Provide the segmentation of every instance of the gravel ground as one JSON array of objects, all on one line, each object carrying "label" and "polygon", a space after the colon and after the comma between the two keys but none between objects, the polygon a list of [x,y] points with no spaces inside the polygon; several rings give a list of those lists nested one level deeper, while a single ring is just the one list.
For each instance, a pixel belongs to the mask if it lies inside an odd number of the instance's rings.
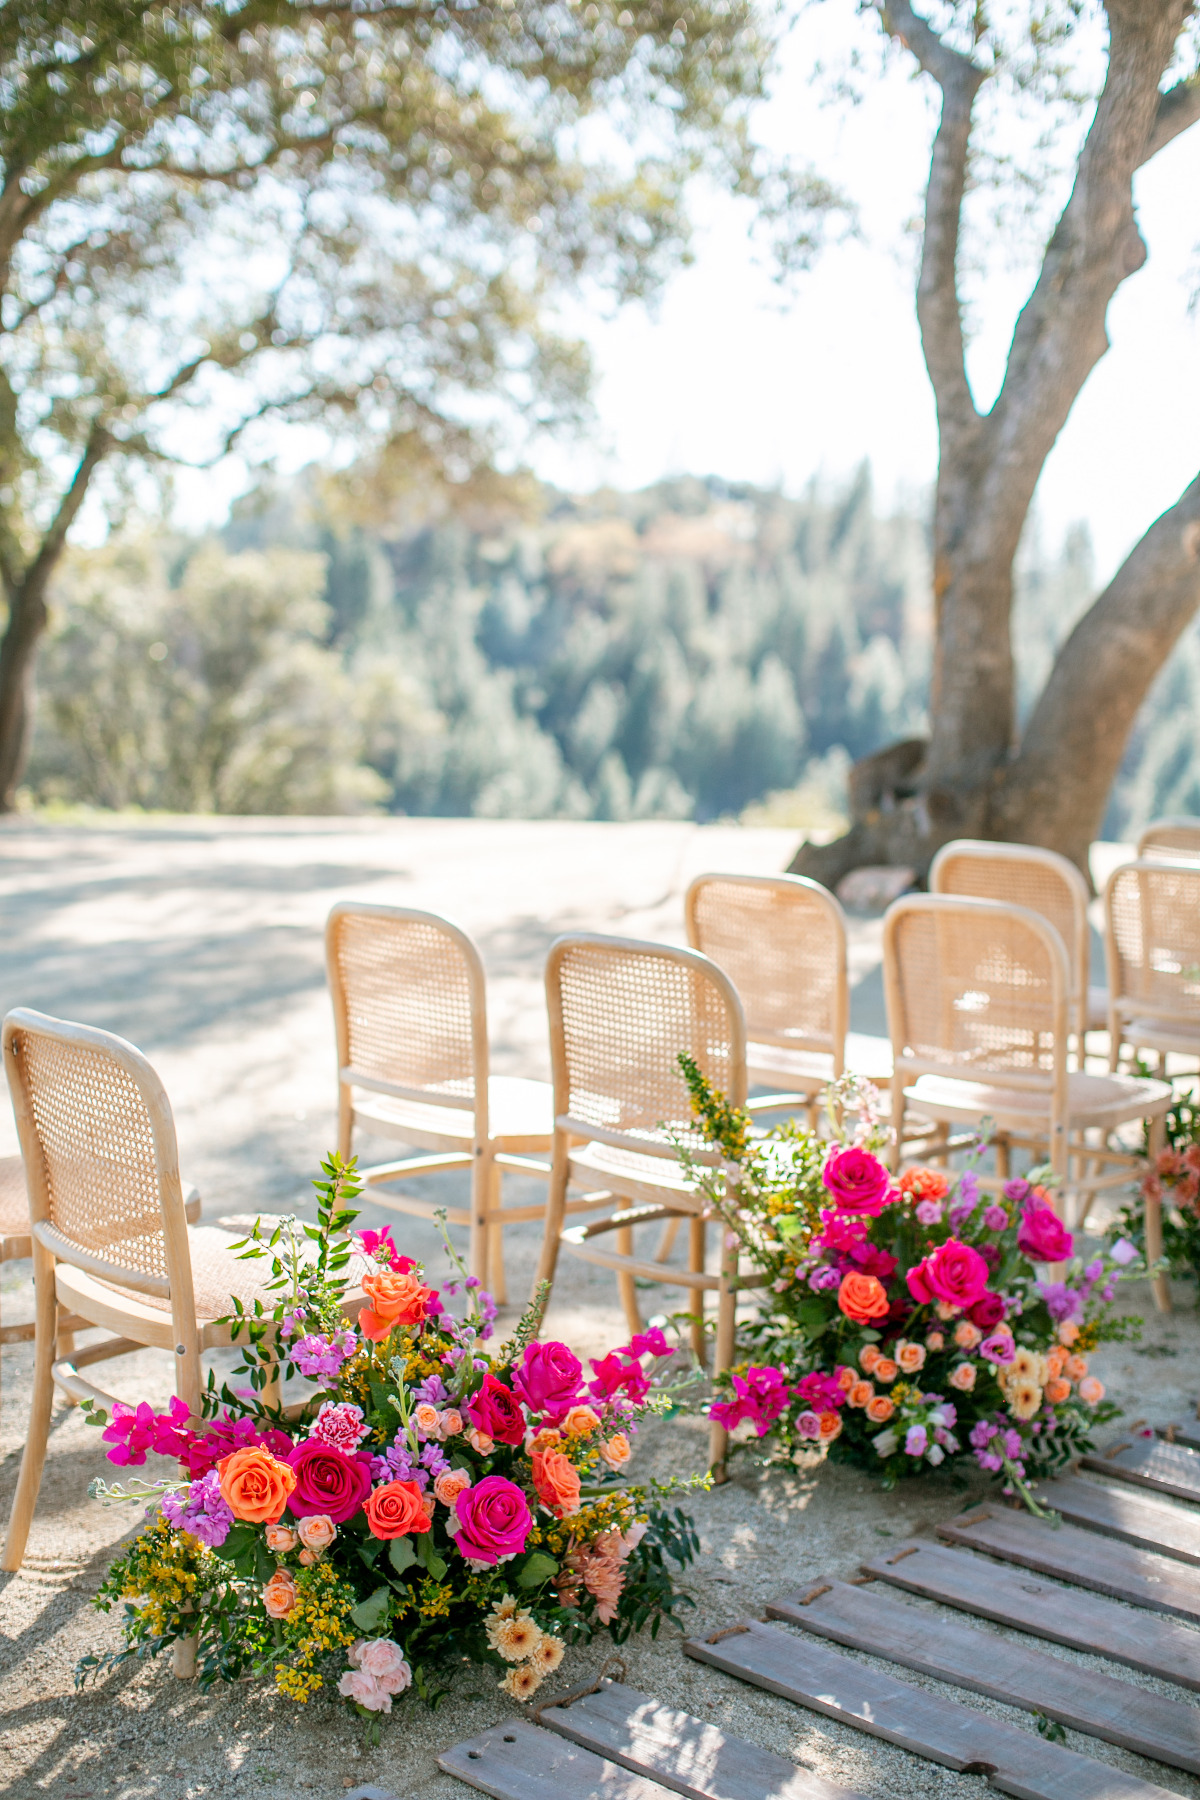
[{"label": "gravel ground", "polygon": [[[59,828],[18,821],[0,829],[0,997],[119,1029],[141,1044],[163,1073],[176,1106],[185,1174],[201,1186],[208,1218],[233,1205],[292,1205],[331,1132],[331,1044],[322,986],[319,924],[333,897],[354,894],[453,911],[480,939],[489,968],[497,1068],[544,1072],[537,980],[545,946],[560,929],[591,928],[678,941],[681,888],[703,867],[770,869],[786,861],[788,834],[675,825],[619,826],[441,822],[173,822]],[[438,1752],[512,1712],[487,1675],[466,1671],[436,1714],[405,1702],[371,1751],[355,1723],[336,1706],[297,1707],[245,1685],[206,1697],[158,1667],[123,1667],[77,1695],[71,1675],[80,1655],[117,1646],[117,1627],[88,1604],[131,1517],[88,1502],[86,1483],[105,1466],[78,1411],[57,1411],[38,1516],[23,1573],[0,1579],[0,1789],[16,1799],[49,1793],[70,1800],[199,1800],[199,1796],[336,1799],[364,1783],[406,1800],[467,1795],[468,1789],[435,1769]],[[887,1539],[928,1532],[982,1491],[940,1476],[887,1495],[862,1477],[814,1460],[809,1468],[761,1473],[741,1466],[729,1484],[692,1502],[704,1553],[686,1579],[689,1632],[717,1630],[816,1576],[850,1574]],[[672,1631],[624,1649],[629,1682],[868,1795],[964,1800],[985,1790],[982,1777],[957,1775],[690,1661]],[[1129,1290],[1129,1306],[1148,1320],[1142,1346],[1112,1346],[1095,1366],[1129,1417],[1179,1418],[1196,1403],[1200,1325],[1189,1290],[1176,1287],[1177,1313],[1157,1319],[1147,1291]],[[548,1328],[591,1355],[618,1338],[623,1324],[607,1277],[568,1263],[557,1282]],[[29,1346],[4,1350],[0,1456],[0,1508],[6,1510],[16,1478],[28,1395]],[[679,1418],[646,1430],[637,1455],[642,1472],[689,1472],[704,1460],[699,1423]],[[878,1032],[877,921],[855,924],[855,1027]],[[1071,1747],[1185,1795],[1200,1794],[1200,1782],[1072,1733]],[[113,1366],[113,1385],[130,1398],[166,1399],[167,1360],[147,1351]],[[537,1254],[536,1226],[511,1231],[510,1288],[524,1292]],[[28,1265],[1,1270],[5,1318],[29,1316]],[[597,1673],[607,1653],[601,1644],[571,1653],[562,1684],[571,1687]],[[1178,1697],[1169,1685],[1048,1644],[1044,1651]],[[968,1703],[1031,1730],[1031,1717],[972,1696]],[[413,1251],[433,1256],[432,1233],[405,1221]],[[954,1691],[909,1673],[903,1678],[948,1694]]]}]

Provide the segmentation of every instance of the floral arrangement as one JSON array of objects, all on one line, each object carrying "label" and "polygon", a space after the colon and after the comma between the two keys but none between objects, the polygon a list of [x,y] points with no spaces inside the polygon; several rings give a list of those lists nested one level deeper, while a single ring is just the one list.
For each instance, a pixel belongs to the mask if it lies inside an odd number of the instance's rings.
[{"label": "floral arrangement", "polygon": [[872,1091],[848,1080],[832,1096],[835,1120],[850,1101],[858,1119],[850,1141],[827,1143],[792,1122],[752,1142],[749,1117],[730,1108],[688,1057],[680,1057],[700,1127],[725,1160],[719,1170],[690,1164],[690,1173],[767,1280],[759,1313],[739,1323],[740,1360],[724,1379],[710,1415],[770,1457],[826,1446],[830,1457],[877,1471],[886,1485],[957,1459],[971,1459],[1033,1505],[1026,1478],[1051,1473],[1088,1447],[1094,1424],[1117,1415],[1087,1363],[1088,1352],[1105,1339],[1125,1337],[1140,1323],[1110,1314],[1118,1279],[1146,1271],[1134,1246],[1124,1237],[1085,1264],[1054,1211],[1044,1170],[1005,1183],[995,1197],[984,1194],[977,1173],[912,1167],[895,1180],[874,1152],[883,1144]]},{"label": "floral arrangement", "polygon": [[1144,1245],[1144,1199],[1156,1196],[1162,1203],[1163,1251],[1170,1274],[1200,1280],[1200,1098],[1194,1090],[1180,1093],[1165,1117],[1166,1146],[1150,1162],[1147,1142],[1147,1160],[1139,1197],[1121,1214],[1120,1225],[1139,1248]]},{"label": "floral arrangement", "polygon": [[[90,1411],[117,1466],[143,1465],[148,1451],[180,1460],[180,1479],[92,1489],[103,1501],[152,1500],[145,1526],[109,1572],[96,1604],[124,1606],[124,1648],[112,1658],[85,1657],[82,1675],[128,1655],[156,1654],[181,1639],[194,1639],[201,1682],[271,1673],[280,1692],[300,1702],[336,1693],[374,1723],[409,1686],[433,1704],[463,1661],[494,1668],[507,1695],[525,1702],[560,1663],[567,1645],[605,1626],[617,1642],[648,1623],[652,1632],[684,1602],[666,1567],[690,1563],[698,1545],[688,1517],[657,1504],[675,1483],[630,1487],[625,1475],[640,1417],[673,1404],[664,1377],[672,1351],[661,1330],[649,1330],[591,1365],[591,1379],[566,1344],[537,1340],[544,1292],[503,1347],[487,1352],[495,1307],[447,1246],[456,1274],[438,1292],[385,1231],[352,1234],[355,1166],[333,1157],[323,1165],[316,1226],[282,1220],[268,1239],[245,1240],[243,1254],[270,1257],[275,1308],[232,1315],[248,1386],[208,1385],[200,1421],[176,1398],[162,1414],[145,1405]],[[343,1311],[348,1275],[367,1298],[353,1326]],[[278,1377],[290,1378],[284,1407]]]}]

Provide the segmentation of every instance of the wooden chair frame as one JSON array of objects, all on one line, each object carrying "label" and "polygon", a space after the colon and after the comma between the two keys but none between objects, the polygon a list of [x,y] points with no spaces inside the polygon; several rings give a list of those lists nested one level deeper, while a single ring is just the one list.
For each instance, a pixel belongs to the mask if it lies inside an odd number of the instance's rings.
[{"label": "wooden chair frame", "polygon": [[[1107,1025],[1107,995],[1089,989],[1090,958],[1089,887],[1079,869],[1067,858],[1043,847],[979,840],[963,839],[950,841],[937,852],[930,868],[928,884],[929,893],[990,898],[1006,905],[1020,904],[1040,913],[1041,909],[1009,892],[991,892],[983,895],[954,885],[955,864],[974,863],[981,872],[1010,868],[1016,877],[1021,864],[1059,881],[1063,887],[1066,909],[1073,923],[1070,939],[1060,933],[1068,959],[1068,1003],[1071,1026],[1078,1040],[1080,1067],[1083,1063],[1084,1037],[1088,1029],[1101,1030]],[[1059,930],[1050,914],[1042,914]]]},{"label": "wooden chair frame", "polygon": [[[580,1259],[615,1272],[631,1333],[643,1328],[635,1283],[640,1279],[684,1288],[695,1297],[693,1347],[702,1361],[705,1355],[703,1307],[706,1292],[718,1295],[713,1375],[729,1367],[735,1351],[737,1292],[762,1285],[763,1276],[740,1276],[738,1246],[724,1244],[719,1275],[706,1273],[706,1203],[676,1175],[678,1152],[662,1124],[635,1132],[610,1128],[571,1113],[572,1080],[571,1051],[564,1015],[563,970],[576,953],[612,960],[613,968],[655,964],[685,969],[714,990],[728,1026],[731,1072],[725,1088],[733,1106],[744,1106],[746,1098],[746,1033],[742,1005],[732,981],[720,967],[696,951],[595,934],[563,936],[551,946],[545,967],[554,1086],[555,1127],[546,1228],[537,1280],[553,1283],[560,1247]],[[681,1271],[635,1253],[633,1233],[638,1225],[679,1220],[689,1221],[689,1266]],[[586,1190],[576,1209],[613,1208],[599,1221],[563,1229],[572,1183]],[[723,1478],[728,1434],[714,1422],[710,1434],[710,1458],[719,1478]],[[621,1151],[639,1160],[627,1170],[602,1155],[604,1149]],[[721,1160],[717,1153],[698,1147],[694,1160],[716,1166]],[[595,1240],[615,1232],[616,1248],[610,1251]],[[609,1026],[618,1049],[622,1021],[613,1018]],[[663,1164],[663,1178],[656,1176],[655,1160]]]},{"label": "wooden chair frame", "polygon": [[1200,818],[1188,816],[1169,816],[1151,822],[1142,831],[1137,842],[1135,860],[1140,861],[1163,859],[1173,861],[1191,860],[1200,857]]},{"label": "wooden chair frame", "polygon": [[[798,1019],[794,1028],[781,1029],[756,1016],[749,982],[738,982],[736,967],[727,971],[737,987],[746,1016],[748,1082],[786,1086],[787,1090],[751,1104],[755,1110],[773,1110],[786,1105],[803,1106],[815,1130],[820,1097],[829,1084],[843,1076],[849,1015],[846,924],[843,910],[833,893],[809,878],[787,875],[726,874],[717,872],[701,874],[690,883],[685,896],[685,927],[689,945],[722,967],[721,948],[705,928],[702,909],[706,891],[721,887],[771,896],[794,913],[797,930],[803,930],[805,918],[815,912],[832,932],[836,943],[831,1001],[826,1022]],[[828,1058],[829,1068],[810,1071],[788,1064],[798,1054]],[[759,915],[748,906],[744,912],[746,954],[753,959],[753,934]],[[770,1049],[785,1053],[772,1059]]]},{"label": "wooden chair frame", "polygon": [[[34,1376],[28,1435],[0,1567],[11,1572],[21,1566],[43,1472],[55,1386],[77,1401],[86,1398],[111,1408],[114,1399],[79,1373],[83,1368],[148,1346],[174,1352],[176,1391],[195,1419],[201,1417],[201,1351],[232,1342],[230,1327],[197,1317],[186,1204],[179,1173],[176,1135],[169,1100],[156,1071],[133,1045],[106,1031],[55,1019],[27,1009],[16,1009],[3,1020],[2,1047],[28,1185],[35,1286]],[[25,1052],[31,1039],[72,1048],[96,1070],[98,1088],[108,1077],[110,1109],[97,1134],[117,1116],[120,1103],[132,1108],[131,1085],[142,1110],[134,1125],[149,1131],[166,1269],[165,1276],[120,1263],[82,1246],[56,1224],[49,1160],[37,1119],[37,1102]],[[73,1332],[95,1326],[113,1334],[77,1353],[73,1347]],[[138,1303],[138,1292],[170,1299],[169,1312]],[[105,1168],[96,1160],[96,1188],[105,1188]],[[119,1097],[113,1098],[113,1071],[123,1078]]]},{"label": "wooden chair frame", "polygon": [[[362,1182],[371,1189],[410,1177],[468,1169],[472,1180],[469,1207],[444,1207],[403,1192],[374,1192],[377,1203],[400,1213],[430,1220],[443,1209],[449,1222],[469,1229],[469,1269],[501,1302],[506,1299],[502,1242],[504,1224],[544,1219],[544,1204],[503,1208],[501,1185],[504,1170],[548,1176],[550,1164],[536,1158],[551,1151],[551,1131],[520,1135],[493,1135],[490,1114],[490,1064],[485,973],[479,951],[467,933],[448,919],[420,910],[342,901],[331,908],[326,927],[327,972],[334,1014],[338,1073],[338,1151],[349,1157],[356,1123],[377,1134],[391,1135],[425,1153],[360,1170]],[[459,961],[469,992],[470,1092],[449,1092],[432,1086],[399,1084],[352,1063],[350,1005],[339,947],[346,920],[376,922],[382,930],[410,927],[440,935]],[[391,1111],[355,1101],[355,1090],[401,1103]],[[445,1114],[445,1127],[438,1126],[436,1108]],[[549,1125],[550,1093],[546,1086],[546,1112]],[[420,1110],[405,1116],[405,1105]]]},{"label": "wooden chair frame", "polygon": [[[997,1132],[1036,1151],[1046,1145],[1052,1167],[1065,1183],[1074,1157],[1079,1172],[1071,1185],[1082,1195],[1127,1182],[1141,1159],[1108,1145],[1109,1132],[1136,1119],[1150,1120],[1151,1151],[1163,1141],[1164,1116],[1171,1103],[1171,1090],[1164,1083],[1070,1073],[1067,1062],[1070,972],[1066,949],[1059,934],[1042,913],[979,898],[939,894],[904,896],[885,914],[883,936],[884,982],[895,1069],[892,1088],[893,1170],[900,1170],[901,1132],[906,1104],[913,1104],[943,1123],[992,1121]],[[953,1060],[952,1034],[947,1023],[944,1057],[913,1055],[897,942],[905,919],[930,912],[985,924],[988,919],[1022,930],[1038,944],[1050,977],[1051,1069],[1023,1071],[989,1065],[982,1057],[960,1073]],[[1147,1257],[1154,1263],[1162,1252],[1160,1203],[1146,1202]],[[1169,1286],[1164,1276],[1153,1282],[1158,1309],[1170,1310]],[[920,1085],[923,1076],[951,1080],[962,1092],[939,1095],[934,1084]],[[1102,1134],[1101,1147],[1086,1145],[1088,1130]],[[979,1099],[972,1099],[970,1087],[979,1089]],[[1104,1176],[1093,1171],[1102,1167],[1112,1171]]]},{"label": "wooden chair frame", "polygon": [[[1189,1005],[1166,1005],[1159,999],[1140,997],[1133,990],[1129,968],[1121,950],[1114,914],[1119,890],[1135,882],[1143,895],[1163,880],[1181,880],[1185,887],[1196,890],[1190,911],[1200,917],[1200,861],[1152,856],[1114,869],[1106,885],[1103,898],[1105,921],[1105,942],[1109,995],[1109,1064],[1112,1071],[1118,1069],[1122,1046],[1127,1043],[1134,1052],[1148,1048],[1161,1057],[1164,1071],[1168,1053],[1200,1058],[1200,1002]],[[1141,910],[1144,919],[1147,901],[1143,898]]]}]

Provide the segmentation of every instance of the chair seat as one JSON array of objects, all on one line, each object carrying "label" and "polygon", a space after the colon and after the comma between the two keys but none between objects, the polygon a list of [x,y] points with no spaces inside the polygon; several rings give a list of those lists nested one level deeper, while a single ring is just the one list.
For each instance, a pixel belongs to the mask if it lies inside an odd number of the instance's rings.
[{"label": "chair seat", "polygon": [[1086,1017],[1086,1030],[1091,1031],[1107,1030],[1108,1026],[1109,990],[1102,986],[1089,986],[1087,990]]},{"label": "chair seat", "polygon": [[675,1159],[635,1153],[594,1141],[569,1149],[569,1166],[572,1179],[592,1187],[602,1186],[626,1199],[651,1203],[664,1200],[687,1211],[696,1211],[700,1201]]},{"label": "chair seat", "polygon": [[1175,1019],[1157,1019],[1151,1015],[1128,1020],[1121,1027],[1122,1041],[1135,1047],[1142,1047],[1188,1055],[1200,1055],[1200,1020],[1193,1026]]},{"label": "chair seat", "polygon": [[783,1080],[793,1090],[806,1093],[820,1091],[834,1079],[832,1054],[827,1052],[788,1048],[780,1045],[752,1041],[747,1044],[747,1070],[750,1081],[764,1081],[776,1084]]},{"label": "chair seat", "polygon": [[[1051,1104],[1049,1093],[989,1082],[926,1074],[905,1089],[905,1099],[936,1119],[947,1121],[971,1121],[988,1115],[999,1125],[1025,1129],[1038,1126],[1049,1127]],[[1068,1078],[1068,1127],[1071,1131],[1095,1126],[1109,1129],[1166,1110],[1172,1099],[1172,1090],[1166,1082],[1114,1075],[1101,1076],[1072,1073]]]},{"label": "chair seat", "polygon": [[[443,1144],[469,1152],[474,1141],[474,1115],[471,1109],[410,1102],[356,1087],[353,1100],[355,1116],[362,1124],[407,1142]],[[553,1133],[553,1091],[550,1084],[519,1077],[491,1076],[488,1085],[489,1127],[491,1141],[503,1150],[516,1153],[550,1150]]]},{"label": "chair seat", "polygon": [[863,1079],[885,1087],[890,1083],[893,1072],[893,1055],[890,1041],[886,1038],[848,1031],[845,1042],[845,1061],[847,1070]]}]

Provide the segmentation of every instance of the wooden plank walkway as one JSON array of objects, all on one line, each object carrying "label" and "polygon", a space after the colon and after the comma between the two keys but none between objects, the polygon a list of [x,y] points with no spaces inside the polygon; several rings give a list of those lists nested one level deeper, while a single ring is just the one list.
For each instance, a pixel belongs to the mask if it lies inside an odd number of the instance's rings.
[{"label": "wooden plank walkway", "polygon": [[861,1564],[864,1571],[918,1595],[1052,1641],[1097,1654],[1200,1692],[1200,1634],[1161,1615],[1131,1609],[1095,1595],[1038,1581],[1017,1568],[1007,1568],[963,1552],[925,1541],[914,1541]]},{"label": "wooden plank walkway", "polygon": [[439,1768],[498,1800],[670,1800],[670,1790],[653,1780],[612,1763],[524,1719],[512,1719],[446,1751],[438,1759]]},{"label": "wooden plank walkway", "polygon": [[1187,1421],[1173,1423],[1165,1427],[1157,1428],[1159,1437],[1167,1441],[1177,1443],[1194,1450],[1200,1451],[1200,1423],[1195,1418]]},{"label": "wooden plank walkway", "polygon": [[768,1614],[850,1647],[1060,1722],[1064,1725],[1173,1766],[1200,1773],[1200,1710],[1192,1703],[1162,1698],[1126,1681],[1077,1666],[1030,1645],[933,1614],[872,1588],[830,1580],[767,1607]]},{"label": "wooden plank walkway", "polygon": [[1064,1524],[1056,1528],[1048,1521],[1006,1508],[984,1505],[937,1528],[940,1536],[1001,1559],[1117,1599],[1200,1623],[1200,1571],[1160,1554],[1117,1541],[1110,1542],[1103,1557],[1098,1556],[1095,1533]]},{"label": "wooden plank walkway", "polygon": [[542,1724],[602,1758],[650,1777],[689,1800],[862,1800],[860,1795],[799,1767],[789,1760],[722,1731],[714,1721],[702,1720],[662,1704],[635,1689],[613,1682],[565,1707],[546,1706],[538,1713]]},{"label": "wooden plank walkway", "polygon": [[970,1707],[914,1687],[811,1640],[771,1626],[748,1622],[739,1634],[716,1633],[717,1642],[690,1640],[683,1645],[686,1653],[725,1672],[782,1695],[816,1711],[958,1771],[986,1773],[992,1786],[1021,1800],[1166,1800],[1169,1791],[993,1718]]},{"label": "wooden plank walkway", "polygon": [[1043,1484],[1034,1491],[1037,1502],[1058,1512],[1064,1520],[1145,1549],[1154,1550],[1187,1563],[1200,1565],[1200,1514],[1193,1514],[1169,1501],[1126,1488],[1113,1488],[1088,1479],[1066,1476]]},{"label": "wooden plank walkway", "polygon": [[1160,1495],[1192,1502],[1200,1502],[1200,1452],[1177,1441],[1172,1443],[1163,1440],[1141,1439],[1114,1447],[1108,1451],[1085,1455],[1081,1460],[1081,1466],[1145,1487]]}]

